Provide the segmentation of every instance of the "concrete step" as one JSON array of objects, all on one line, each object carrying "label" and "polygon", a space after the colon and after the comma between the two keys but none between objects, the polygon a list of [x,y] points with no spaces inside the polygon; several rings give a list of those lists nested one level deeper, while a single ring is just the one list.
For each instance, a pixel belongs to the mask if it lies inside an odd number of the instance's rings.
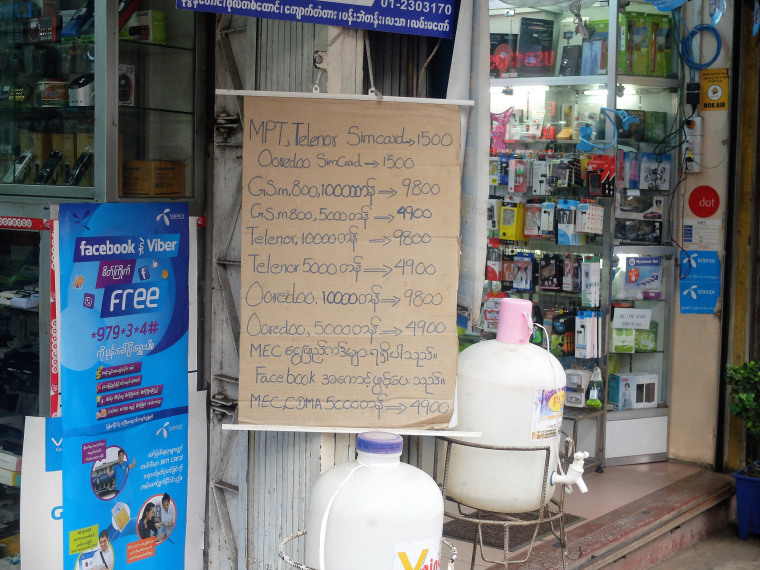
[{"label": "concrete step", "polygon": [[[710,532],[726,524],[729,516],[729,502],[735,491],[732,477],[706,470],[702,470],[633,502],[629,503],[602,516],[571,527],[567,532],[568,555],[578,559],[567,562],[567,569],[586,569],[611,568],[617,570],[636,570],[649,567],[696,542]],[[552,537],[536,544],[527,562],[507,565],[510,570],[555,570],[563,567],[558,541]],[[504,564],[491,565],[488,570],[504,570]],[[512,559],[524,558],[524,554],[514,553]]]}]

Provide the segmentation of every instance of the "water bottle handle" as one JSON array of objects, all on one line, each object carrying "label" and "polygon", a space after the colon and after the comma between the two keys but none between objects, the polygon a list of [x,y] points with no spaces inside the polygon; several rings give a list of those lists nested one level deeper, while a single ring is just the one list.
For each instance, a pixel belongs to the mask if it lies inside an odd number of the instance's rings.
[{"label": "water bottle handle", "polygon": [[550,350],[550,343],[547,331],[543,326],[539,324],[534,322],[533,325],[533,333],[537,328],[542,330],[543,332],[543,338],[546,342],[546,347],[543,346],[543,342],[542,340],[541,347],[548,351]]}]

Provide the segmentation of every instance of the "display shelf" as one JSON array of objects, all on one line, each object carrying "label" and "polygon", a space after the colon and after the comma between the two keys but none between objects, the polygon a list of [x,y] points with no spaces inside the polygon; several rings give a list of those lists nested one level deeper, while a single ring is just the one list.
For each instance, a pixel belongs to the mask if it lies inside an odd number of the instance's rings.
[{"label": "display shelf", "polygon": [[626,255],[657,256],[662,256],[675,255],[677,249],[673,246],[665,245],[613,245],[613,251],[615,254]]},{"label": "display shelf", "polygon": [[[664,160],[656,156],[658,173],[650,157],[641,153],[654,153],[678,113],[678,90],[680,86],[677,46],[666,41],[676,35],[669,15],[644,2],[621,2],[613,0],[604,5],[582,6],[580,10],[591,36],[584,41],[574,32],[579,19],[558,7],[514,11],[513,15],[491,10],[491,111],[496,117],[509,117],[506,127],[494,120],[494,124],[503,131],[504,154],[524,154],[530,159],[550,150],[577,157],[580,127],[592,128],[593,135],[584,137],[605,148],[594,148],[586,153],[617,155],[618,149],[632,154],[630,160],[641,167],[635,178],[622,178],[622,160],[615,174],[612,195],[592,196],[582,187],[558,188],[545,197],[545,185],[539,195],[509,193],[506,184],[494,185],[492,194],[506,200],[595,198],[605,205],[603,235],[593,243],[577,246],[558,245],[539,239],[502,243],[505,250],[530,251],[538,257],[544,253],[595,255],[602,259],[603,356],[599,359],[606,387],[609,372],[655,372],[659,378],[658,404],[666,407],[667,395],[674,280],[672,274],[675,249],[669,242],[669,219],[664,210],[657,219],[654,211],[640,210],[637,203],[624,200],[620,220],[635,220],[616,224],[614,204],[620,191],[630,196],[659,197],[666,203],[677,180],[678,157],[674,151]],[[617,263],[632,256],[662,258],[661,299],[633,299],[634,293],[619,294],[620,278],[612,282]],[[609,350],[612,332],[612,304],[627,303],[633,308],[652,311],[649,318],[657,324],[642,341],[645,352],[621,352]],[[576,436],[579,423],[589,420],[595,428],[598,465],[605,465],[607,438],[620,438],[622,423],[611,437],[605,428],[607,420],[659,418],[668,414],[667,407],[608,412],[606,408],[597,411],[565,407],[565,420],[572,422]],[[538,51],[554,65],[542,67],[540,76],[525,68],[524,40],[525,18],[538,19],[539,35],[531,36],[540,47],[532,49],[531,57]],[[537,286],[535,292],[509,292],[545,304],[572,305],[573,293],[542,289]],[[624,130],[602,108],[625,111],[640,118],[640,131]],[[653,25],[655,44],[636,52],[634,28]],[[596,61],[584,61],[593,41],[604,42],[602,54]],[[598,74],[586,72],[589,62],[597,66]],[[503,177],[505,168],[501,165],[492,176]],[[639,57],[648,58],[649,64],[642,66]],[[670,171],[659,166],[670,160]],[[621,441],[621,449],[628,450],[628,441]],[[624,57],[618,55],[618,45],[623,46]],[[625,242],[652,240],[651,244]],[[617,271],[627,271],[621,262]],[[541,31],[549,30],[539,42]],[[657,440],[665,436],[657,431]],[[573,68],[573,54],[578,57]],[[646,172],[641,166],[647,160]]]},{"label": "display shelf", "polygon": [[565,406],[563,414],[563,418],[576,421],[595,418],[604,414],[605,410],[598,408],[586,408],[571,407]]},{"label": "display shelf", "polygon": [[637,419],[659,417],[668,416],[669,412],[668,407],[655,407],[651,408],[643,408],[628,410],[609,410],[607,413],[607,421],[615,421]]},{"label": "display shelf", "polygon": [[[201,182],[204,178],[204,160],[196,160],[202,148],[200,133],[207,101],[197,93],[204,82],[206,48],[211,19],[205,14],[177,9],[173,0],[142,0],[138,13],[152,12],[155,17],[151,22],[135,22],[119,30],[119,2],[94,2],[92,16],[85,32],[63,37],[62,31],[50,40],[27,36],[27,11],[36,17],[45,10],[74,11],[82,6],[82,0],[61,0],[52,3],[41,0],[23,2],[24,16],[18,28],[7,19],[0,28],[0,57],[5,58],[0,70],[0,181],[27,148],[33,151],[33,165],[24,179],[0,184],[0,200],[22,202],[88,200],[99,202],[120,200],[123,187],[122,161],[183,161],[177,168],[177,188],[170,193],[134,165],[125,198],[189,200],[193,216],[202,210]],[[61,152],[55,184],[34,184],[34,179],[48,159],[55,160],[54,151]],[[85,176],[67,185],[63,183],[80,158],[89,161]],[[133,28],[151,34],[143,39],[120,37]],[[12,96],[24,102],[13,104]]]},{"label": "display shelf", "polygon": [[12,314],[14,313],[29,314],[39,314],[39,308],[37,307],[29,308],[17,307],[6,305],[0,304],[0,312],[8,312]]},{"label": "display shelf", "polygon": [[[490,83],[491,87],[500,87],[504,88],[515,87],[531,87],[538,84],[550,87],[569,87],[576,91],[589,90],[607,84],[607,75],[591,75],[589,76],[557,76],[523,77],[491,78]],[[626,75],[620,74],[617,78],[617,84],[622,85],[626,84],[660,90],[679,89],[681,80],[675,78],[655,77]]]},{"label": "display shelf", "polygon": [[525,245],[508,246],[512,249],[523,250],[527,250],[544,253],[557,253],[585,255],[600,255],[605,253],[606,249],[604,245],[587,244],[577,245],[563,245],[550,243],[545,240],[542,244],[540,240],[536,239],[527,241]]}]

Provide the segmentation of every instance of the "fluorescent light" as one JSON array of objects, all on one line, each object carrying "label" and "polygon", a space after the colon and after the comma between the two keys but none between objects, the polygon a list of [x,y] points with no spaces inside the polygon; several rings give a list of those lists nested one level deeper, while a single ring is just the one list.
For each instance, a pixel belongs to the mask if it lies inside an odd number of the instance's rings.
[{"label": "fluorescent light", "polygon": [[591,89],[589,90],[585,90],[583,95],[598,96],[607,96],[609,90],[605,89]]},{"label": "fluorescent light", "polygon": [[545,85],[536,85],[526,86],[522,85],[513,87],[513,91],[526,92],[545,92],[549,90],[549,86]]}]

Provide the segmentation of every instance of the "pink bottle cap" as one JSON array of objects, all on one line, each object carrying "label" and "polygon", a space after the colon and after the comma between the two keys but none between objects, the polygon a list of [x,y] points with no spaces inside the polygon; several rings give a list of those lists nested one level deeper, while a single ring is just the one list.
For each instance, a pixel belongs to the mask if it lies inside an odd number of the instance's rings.
[{"label": "pink bottle cap", "polygon": [[532,317],[533,303],[529,300],[514,298],[506,298],[501,300],[499,311],[499,318],[496,339],[501,342],[517,344],[524,344],[528,342],[533,332],[533,324]]}]

